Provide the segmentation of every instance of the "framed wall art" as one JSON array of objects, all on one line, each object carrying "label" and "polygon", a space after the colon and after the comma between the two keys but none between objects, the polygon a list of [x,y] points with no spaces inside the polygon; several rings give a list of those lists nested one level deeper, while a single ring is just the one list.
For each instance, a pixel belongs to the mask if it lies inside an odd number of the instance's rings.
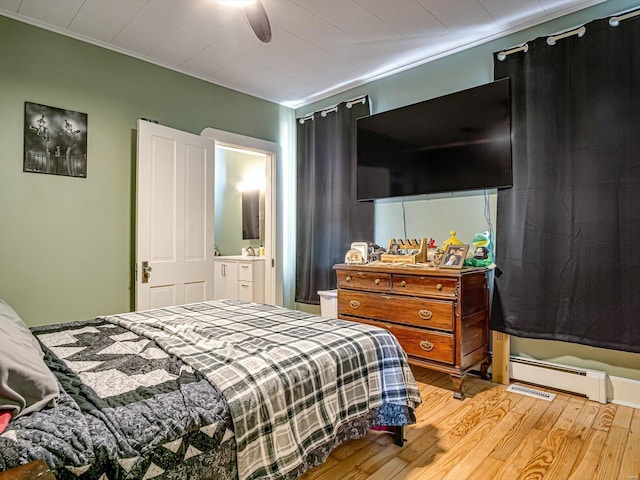
[{"label": "framed wall art", "polygon": [[87,114],[29,102],[25,102],[24,129],[24,148],[23,171],[28,172],[87,178]]}]

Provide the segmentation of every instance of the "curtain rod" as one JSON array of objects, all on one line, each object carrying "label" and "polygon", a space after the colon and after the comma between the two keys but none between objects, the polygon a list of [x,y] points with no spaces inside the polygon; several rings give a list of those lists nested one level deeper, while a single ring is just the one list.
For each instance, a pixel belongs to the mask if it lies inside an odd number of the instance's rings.
[{"label": "curtain rod", "polygon": [[[578,37],[582,37],[586,33],[586,29],[584,26],[558,34],[547,37],[547,45],[555,45],[556,41],[573,35],[578,35]],[[523,44],[525,45],[518,46],[507,50],[501,51],[497,54],[497,59],[500,61],[504,61],[508,55],[522,51],[526,53],[529,50],[528,43]]]},{"label": "curtain rod", "polygon": [[[583,26],[576,29],[565,32],[561,34],[549,36],[546,41],[550,45],[554,45],[557,40],[576,34],[581,38],[586,32],[586,28]],[[640,8],[626,13],[618,14],[609,18],[609,25],[616,28],[620,23],[620,22],[640,15]],[[504,61],[508,55],[522,51],[526,53],[528,50],[528,44],[526,44],[506,50],[500,51],[497,55],[497,59],[500,61]]]},{"label": "curtain rod", "polygon": [[571,36],[576,35],[581,38],[586,32],[586,27],[582,26],[578,28],[573,30],[572,30],[556,35],[549,36],[547,39],[547,45],[555,45],[557,40],[563,39]]},{"label": "curtain rod", "polygon": [[301,125],[305,123],[308,120],[313,120],[316,112],[314,112],[309,114],[308,114],[298,119],[298,121]]},{"label": "curtain rod", "polygon": [[526,44],[516,47],[512,48],[508,50],[499,52],[497,55],[498,60],[503,61],[505,60],[507,56],[513,53],[520,52],[518,51],[528,52],[529,46],[528,48],[528,43],[524,43]]},{"label": "curtain rod", "polygon": [[[304,124],[308,120],[313,120],[316,113],[320,113],[321,116],[324,117],[329,113],[337,111],[339,103],[331,106],[321,110],[310,113],[300,118],[298,121],[300,124]],[[347,108],[351,108],[353,104],[361,103],[365,104],[367,97],[366,93],[365,95],[359,96],[345,102]]]},{"label": "curtain rod", "polygon": [[364,104],[365,103],[367,99],[367,95],[361,95],[363,96],[356,97],[352,99],[347,101],[346,104],[347,108],[351,108],[354,104],[360,103]]},{"label": "curtain rod", "polygon": [[621,23],[619,22],[639,15],[640,15],[640,9],[622,15],[614,16],[609,19],[609,24],[614,27],[616,27]]}]

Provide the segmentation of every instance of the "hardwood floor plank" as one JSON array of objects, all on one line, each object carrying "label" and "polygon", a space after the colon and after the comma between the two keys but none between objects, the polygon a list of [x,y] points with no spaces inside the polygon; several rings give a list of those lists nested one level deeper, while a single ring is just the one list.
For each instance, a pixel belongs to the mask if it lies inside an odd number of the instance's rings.
[{"label": "hardwood floor plank", "polygon": [[[380,441],[373,441],[365,448],[358,449],[353,454],[341,461],[332,462],[327,466],[326,464],[311,470],[303,475],[302,479],[327,480],[343,479],[364,462],[392,443],[390,438],[388,442]],[[371,432],[367,435],[372,435],[376,437],[376,440],[387,438],[381,435],[378,439],[379,432]],[[329,460],[332,460],[331,455]]]},{"label": "hardwood floor plank", "polygon": [[617,408],[617,405],[611,404],[606,404],[601,406],[599,414],[597,418],[594,423],[594,429],[600,430],[608,432],[614,419]]},{"label": "hardwood floor plank", "polygon": [[398,454],[399,447],[392,443],[388,447],[381,450],[358,466],[358,469],[371,475],[375,474],[378,470],[383,469],[389,462],[402,463],[402,467],[400,470],[406,466],[407,462],[399,457]]},{"label": "hardwood floor plank", "polygon": [[375,432],[369,432],[367,435],[359,439],[344,443],[337,448],[331,453],[331,457],[333,457],[337,460],[341,461],[351,456],[356,452],[363,448],[368,448],[371,443],[375,441]]},{"label": "hardwood floor plank", "polygon": [[611,426],[625,429],[629,430],[631,423],[634,413],[634,409],[628,406],[618,405]]},{"label": "hardwood floor plank", "polygon": [[[501,441],[503,431],[512,429],[515,424],[523,417],[520,413],[512,411],[507,411],[504,416],[492,425],[487,422],[488,430],[485,430],[483,425],[478,425],[474,431],[458,444],[456,449],[461,451],[456,455],[451,455],[454,465],[443,478],[443,480],[459,480],[465,478],[473,478],[474,474],[481,463],[487,457],[487,453]],[[470,446],[475,442],[475,446]]]},{"label": "hardwood floor plank", "polygon": [[534,402],[527,403],[523,402],[523,405],[531,405],[527,410],[517,409],[521,414],[519,421],[508,431],[504,433],[503,437],[490,454],[493,458],[504,461],[508,459],[523,441],[525,438],[539,421],[544,412],[550,407],[553,402],[527,397]]},{"label": "hardwood floor plank", "polygon": [[506,391],[506,386],[495,384],[470,374],[464,383],[465,401],[454,400],[452,383],[448,375],[415,367],[414,372],[423,400],[416,412],[417,424],[405,428],[406,444],[402,447],[395,446],[389,433],[371,431],[363,438],[340,445],[322,466],[309,470],[301,480],[599,480],[640,480],[640,410],[611,404],[604,405],[559,391],[551,402]]},{"label": "hardwood floor plank", "polygon": [[521,400],[514,406],[514,411],[518,412],[522,414],[527,414],[530,410],[538,405],[544,405],[545,409],[550,406],[552,402],[551,402],[533,397],[523,395]]},{"label": "hardwood floor plank", "polygon": [[512,480],[519,477],[524,468],[525,468],[534,454],[539,448],[548,432],[542,430],[532,429],[526,435],[508,458],[502,461],[503,465],[501,469],[495,473],[493,477],[486,477],[498,480]]},{"label": "hardwood floor plank", "polygon": [[562,394],[561,395],[557,395],[555,399],[542,415],[539,420],[533,427],[539,430],[549,431],[568,403],[570,396]]},{"label": "hardwood floor plank", "polygon": [[574,464],[580,453],[582,446],[590,431],[594,421],[599,411],[599,406],[593,402],[585,402],[577,416],[576,420],[567,434],[565,439],[559,446],[552,462],[545,476],[545,480],[565,480],[570,474]]},{"label": "hardwood floor plank", "polygon": [[449,396],[449,402],[446,407],[440,410],[434,416],[427,411],[420,412],[420,416],[424,420],[421,426],[422,432],[415,442],[405,445],[399,456],[410,463],[416,461],[418,457],[422,457],[422,461],[429,461],[426,457],[426,452],[436,453],[437,449],[432,450],[433,446],[442,436],[442,432],[446,432],[452,428],[466,417],[473,414],[477,415],[476,410],[484,406],[484,411],[496,402],[504,395],[504,391],[499,389],[490,389],[462,402]]},{"label": "hardwood floor plank", "polygon": [[593,423],[591,430],[585,438],[580,452],[573,467],[569,480],[582,480],[586,478],[592,479],[601,460],[601,456],[605,448],[605,444],[614,416],[615,418],[616,405],[605,404],[607,405],[599,405],[599,410]]},{"label": "hardwood floor plank", "polygon": [[618,474],[620,467],[629,432],[627,429],[612,426],[609,431],[597,466],[593,478],[595,480],[608,480],[620,478]]},{"label": "hardwood floor plank", "polygon": [[578,460],[575,464],[568,480],[583,480],[592,478],[598,464],[599,458],[607,436],[607,431],[592,429],[588,437],[582,447],[581,451],[578,456]]},{"label": "hardwood floor plank", "polygon": [[623,458],[621,464],[619,474],[620,479],[625,480],[640,480],[640,410],[634,408],[632,420],[629,427],[629,432]]},{"label": "hardwood floor plank", "polygon": [[585,398],[571,397],[554,424],[551,427],[540,446],[523,470],[518,478],[542,478],[550,467],[568,433],[576,419],[581,409],[585,402]]},{"label": "hardwood floor plank", "polygon": [[[424,469],[422,473],[413,477],[422,480],[431,480],[442,479],[464,456],[468,451],[486,438],[496,424],[502,419],[517,400],[507,392],[503,391],[503,395],[500,401],[492,405],[480,406],[469,415],[465,416],[454,428],[446,432],[434,446],[409,465],[413,467],[415,463],[427,460],[429,461],[429,469]],[[460,443],[460,448],[453,448]]]},{"label": "hardwood floor plank", "polygon": [[497,474],[504,466],[504,462],[490,457],[485,457],[474,473],[474,477],[473,478],[481,480],[488,479],[495,479]]},{"label": "hardwood floor plank", "polygon": [[399,476],[400,472],[404,470],[407,466],[407,462],[397,457],[391,459],[375,471],[371,473],[367,473],[367,480],[390,480],[388,479],[400,480],[401,477]]}]

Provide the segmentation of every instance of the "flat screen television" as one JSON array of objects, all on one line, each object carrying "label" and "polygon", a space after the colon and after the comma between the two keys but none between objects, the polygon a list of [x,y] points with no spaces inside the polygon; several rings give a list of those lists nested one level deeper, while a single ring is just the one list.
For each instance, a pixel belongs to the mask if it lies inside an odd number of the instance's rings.
[{"label": "flat screen television", "polygon": [[507,78],[451,94],[357,119],[357,200],[372,200],[392,197],[422,195],[508,187],[512,185],[510,84]]}]

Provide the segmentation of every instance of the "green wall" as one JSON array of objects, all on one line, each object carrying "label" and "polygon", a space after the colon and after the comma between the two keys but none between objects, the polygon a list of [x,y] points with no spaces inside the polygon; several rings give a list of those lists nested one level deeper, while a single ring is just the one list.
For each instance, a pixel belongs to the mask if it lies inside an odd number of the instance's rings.
[{"label": "green wall", "polygon": [[[91,318],[97,315],[131,310],[133,303],[133,248],[136,122],[139,117],[154,119],[167,126],[197,134],[206,126],[280,143],[282,127],[292,122],[293,110],[206,82],[130,57],[0,16],[0,252],[0,296],[16,309],[30,326]],[[22,172],[24,101],[88,113],[88,173],[86,179]]]},{"label": "green wall", "polygon": [[[551,34],[626,10],[640,6],[639,0],[609,0],[595,6],[528,29],[364,85],[300,108],[296,110],[296,117],[366,94],[370,96],[373,114],[483,84],[493,80],[493,53],[525,42],[538,37]],[[456,230],[460,239],[468,242],[474,233],[488,229],[485,219],[485,200],[482,194],[451,196],[442,195],[426,200],[396,201],[377,201],[375,208],[375,242],[387,247],[389,239],[404,236],[406,217],[406,232],[408,237],[433,237],[439,245],[447,238],[450,230]],[[547,360],[563,364],[606,371],[611,374],[640,380],[640,355],[560,342],[527,339],[512,337],[511,344],[512,354]],[[496,192],[489,192],[487,206],[490,218],[495,226]]]}]

